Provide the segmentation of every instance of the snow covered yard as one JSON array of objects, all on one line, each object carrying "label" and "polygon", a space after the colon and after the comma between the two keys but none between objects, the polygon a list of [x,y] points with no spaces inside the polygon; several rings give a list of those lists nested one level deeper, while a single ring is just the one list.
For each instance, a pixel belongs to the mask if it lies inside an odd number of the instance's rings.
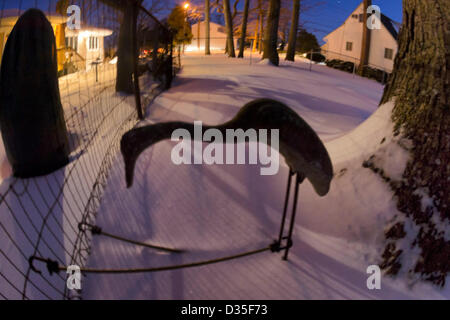
[{"label": "snow covered yard", "polygon": [[[317,65],[311,71],[305,62],[285,63],[279,68],[258,64],[250,65],[249,60],[228,59],[221,55],[206,57],[192,54],[183,58],[184,67],[171,90],[161,95],[150,108],[144,124],[175,120],[191,122],[200,120],[207,124],[217,124],[229,120],[246,102],[263,97],[280,100],[292,108],[314,128],[325,142],[333,163],[335,175],[328,195],[322,198],[316,195],[307,180],[301,185],[297,222],[289,262],[281,261],[281,254],[267,252],[231,261],[201,267],[156,273],[116,275],[89,275],[83,282],[83,298],[88,299],[368,299],[450,298],[449,285],[441,290],[421,282],[412,286],[407,274],[402,274],[395,280],[382,276],[381,290],[369,290],[366,285],[368,265],[380,263],[384,228],[397,212],[390,190],[382,180],[362,165],[386,137],[385,152],[394,154],[386,132],[390,132],[390,103],[377,109],[383,87],[374,81]],[[277,236],[282,210],[288,169],[282,158],[280,171],[274,176],[259,176],[259,165],[174,165],[169,158],[174,142],[164,141],[146,150],[138,160],[133,188],[126,190],[122,158],[118,157],[109,179],[96,222],[105,231],[138,240],[186,250],[184,254],[167,254],[101,237],[94,237],[89,268],[125,268],[154,267],[181,264],[216,258],[262,247],[271,243]],[[400,171],[407,158],[392,158],[391,174]]]}]

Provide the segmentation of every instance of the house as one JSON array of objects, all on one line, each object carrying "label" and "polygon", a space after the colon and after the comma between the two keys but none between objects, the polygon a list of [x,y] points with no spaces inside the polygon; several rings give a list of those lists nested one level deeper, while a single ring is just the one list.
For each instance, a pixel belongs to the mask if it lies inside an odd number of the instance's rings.
[{"label": "house", "polygon": [[103,61],[105,54],[104,38],[113,34],[112,30],[94,27],[82,26],[80,30],[71,30],[66,27],[65,34],[65,51],[66,59],[76,59],[72,53],[74,53],[77,57],[81,57],[84,65],[83,69],[90,70],[92,67],[93,62],[99,61]]},{"label": "house", "polygon": [[[223,51],[226,47],[227,36],[225,27],[219,24],[210,21],[210,48],[212,51],[217,50]],[[201,22],[194,24],[191,28],[193,36],[192,42],[186,47],[185,51],[204,51],[205,47],[205,22],[201,20]],[[237,40],[234,36],[235,48],[237,48]]]},{"label": "house", "polygon": [[[342,25],[323,38],[326,43],[322,47],[322,52],[328,60],[336,59],[353,62],[359,65],[362,43],[363,27],[367,27],[366,21],[363,21],[363,15],[364,7],[362,2],[351,14]],[[393,70],[394,59],[398,50],[398,32],[399,24],[395,22],[383,14],[381,14],[381,21],[378,21],[381,28],[371,30],[371,37],[369,55],[369,66],[389,72]],[[375,15],[371,15],[371,19],[378,19]]]},{"label": "house", "polygon": [[[8,38],[12,30],[20,16],[22,12],[18,9],[8,9],[4,10],[0,19],[0,59],[3,55],[3,52]],[[62,30],[62,26],[68,19],[58,14],[48,15],[46,16],[53,28],[55,34],[57,47],[58,48],[64,45],[57,39],[61,39],[59,35],[61,34]]]},{"label": "house", "polygon": [[[104,38],[114,33],[110,30],[84,26],[79,30],[71,30],[64,25],[69,18],[56,14],[46,15],[53,28],[56,42],[58,66],[58,71],[62,71],[68,61],[76,63],[78,69],[84,69],[88,70],[92,67],[92,63],[98,59],[103,60],[104,56]],[[0,23],[0,57],[2,57],[5,45],[8,38],[21,13],[19,9],[9,9],[4,11]]]}]

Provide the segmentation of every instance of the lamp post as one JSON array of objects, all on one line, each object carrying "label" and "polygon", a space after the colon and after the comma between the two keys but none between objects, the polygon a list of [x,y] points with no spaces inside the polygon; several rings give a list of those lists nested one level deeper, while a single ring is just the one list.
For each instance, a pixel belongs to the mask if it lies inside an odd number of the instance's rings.
[{"label": "lamp post", "polygon": [[188,10],[190,6],[190,5],[187,1],[183,6],[185,14],[185,23],[183,28],[184,32],[183,50],[183,54],[184,53],[185,47],[185,43],[187,39],[186,26],[188,22]]}]

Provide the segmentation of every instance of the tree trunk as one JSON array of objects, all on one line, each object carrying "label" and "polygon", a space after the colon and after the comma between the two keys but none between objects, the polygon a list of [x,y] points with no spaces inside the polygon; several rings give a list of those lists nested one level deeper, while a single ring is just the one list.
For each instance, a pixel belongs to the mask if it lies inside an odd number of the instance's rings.
[{"label": "tree trunk", "polygon": [[228,56],[234,58],[235,56],[234,42],[233,33],[233,26],[229,0],[223,0],[225,18],[227,35],[227,45],[226,49]]},{"label": "tree trunk", "polygon": [[133,29],[134,15],[137,14],[136,6],[131,3],[133,2],[127,2],[123,12],[124,16],[123,22],[120,28],[117,54],[118,58],[117,68],[116,91],[131,94],[134,92],[133,77],[134,65],[133,38]]},{"label": "tree trunk", "polygon": [[298,28],[299,19],[300,7],[300,0],[293,0],[293,6],[292,19],[289,36],[288,43],[288,47],[286,56],[285,60],[290,61],[295,61],[296,43]]},{"label": "tree trunk", "polygon": [[269,9],[268,19],[266,29],[264,43],[264,50],[263,59],[268,59],[273,65],[278,66],[279,64],[279,58],[277,48],[279,19],[281,6],[281,0],[270,0]]},{"label": "tree trunk", "polygon": [[201,23],[200,18],[198,18],[197,33],[197,39],[198,51],[200,51],[200,31]]},{"label": "tree trunk", "polygon": [[363,73],[364,67],[368,65],[369,61],[369,57],[371,41],[371,31],[367,26],[368,15],[367,12],[368,7],[371,6],[372,2],[371,0],[364,0],[363,9],[363,18],[362,27],[363,29],[362,42],[360,58],[360,63],[359,67],[358,72],[361,76]]},{"label": "tree trunk", "polygon": [[258,48],[260,54],[263,50],[264,32],[264,11],[262,7],[261,6],[259,21],[259,33]]},{"label": "tree trunk", "polygon": [[259,33],[258,34],[259,26],[259,19],[257,19],[256,24],[255,32],[254,33],[253,50],[252,50],[253,52],[257,51],[258,47]]},{"label": "tree trunk", "polygon": [[205,55],[209,55],[211,54],[210,49],[210,0],[205,0]]},{"label": "tree trunk", "polygon": [[249,4],[250,0],[245,0],[244,10],[243,17],[242,29],[240,43],[239,53],[238,58],[243,58],[244,56],[244,52],[246,39],[247,27],[248,18],[249,10]]},{"label": "tree trunk", "polygon": [[[422,251],[413,271],[421,274],[422,278],[444,286],[446,276],[450,271],[450,242],[437,230],[450,221],[450,130],[449,71],[450,31],[449,25],[450,9],[450,2],[446,0],[423,1],[419,0],[403,0],[403,23],[399,37],[399,49],[395,61],[394,71],[385,89],[381,104],[395,98],[395,105],[392,116],[395,126],[395,132],[412,140],[411,156],[403,175],[403,180],[398,185],[392,185],[397,201],[397,208],[416,224],[420,229],[415,243]],[[389,231],[386,237],[392,241],[385,249],[383,267],[393,274],[399,272],[401,249],[396,249],[395,238],[389,236]],[[427,197],[432,200],[424,208],[421,197]],[[398,222],[397,227],[403,228],[403,222]]]}]

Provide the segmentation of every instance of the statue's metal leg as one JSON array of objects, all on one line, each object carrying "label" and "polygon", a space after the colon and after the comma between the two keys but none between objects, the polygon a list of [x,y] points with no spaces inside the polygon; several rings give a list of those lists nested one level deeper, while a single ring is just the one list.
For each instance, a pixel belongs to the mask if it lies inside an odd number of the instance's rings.
[{"label": "statue's metal leg", "polygon": [[292,214],[290,223],[289,232],[287,238],[287,244],[285,248],[285,253],[283,259],[283,260],[287,260],[288,258],[289,249],[291,248],[293,244],[292,239],[293,230],[295,222],[297,207],[298,198],[299,190],[299,186],[303,181],[304,179],[305,178],[298,173],[296,175],[295,187],[294,200],[292,211]]},{"label": "statue's metal leg", "polygon": [[280,230],[279,234],[278,243],[281,245],[284,229],[286,217],[287,209],[289,201],[290,191],[292,177],[294,174],[290,168],[289,171],[287,186],[285,198],[284,208],[283,213]]}]

